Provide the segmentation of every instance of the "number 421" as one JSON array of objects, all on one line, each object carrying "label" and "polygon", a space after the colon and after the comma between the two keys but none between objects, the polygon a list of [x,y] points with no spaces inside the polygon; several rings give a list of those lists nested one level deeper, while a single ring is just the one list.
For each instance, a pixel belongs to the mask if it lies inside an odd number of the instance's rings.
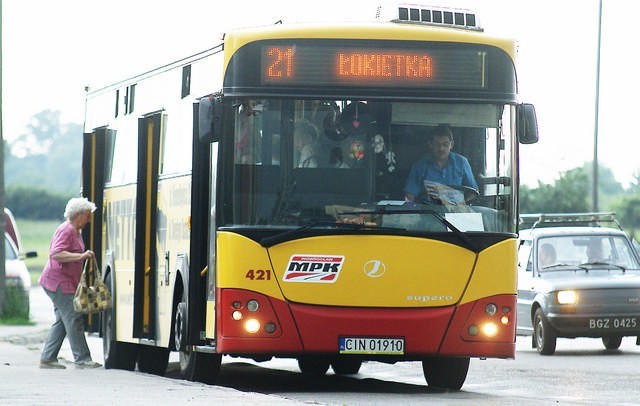
[{"label": "number 421", "polygon": [[270,280],[271,278],[271,271],[270,269],[262,270],[261,269],[255,270],[251,269],[245,274],[245,278],[249,279],[250,280]]}]

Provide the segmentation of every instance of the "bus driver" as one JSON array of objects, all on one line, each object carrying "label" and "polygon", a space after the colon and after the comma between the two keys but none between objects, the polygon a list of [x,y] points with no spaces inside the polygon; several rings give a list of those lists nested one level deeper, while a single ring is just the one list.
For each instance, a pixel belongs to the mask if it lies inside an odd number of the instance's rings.
[{"label": "bus driver", "polygon": [[422,194],[425,201],[440,201],[441,197],[439,191],[442,186],[465,186],[477,190],[478,188],[468,161],[464,156],[451,151],[454,145],[453,135],[449,126],[439,125],[433,131],[430,138],[428,144],[430,154],[413,163],[404,188],[405,200],[409,202],[415,202],[416,198]]}]

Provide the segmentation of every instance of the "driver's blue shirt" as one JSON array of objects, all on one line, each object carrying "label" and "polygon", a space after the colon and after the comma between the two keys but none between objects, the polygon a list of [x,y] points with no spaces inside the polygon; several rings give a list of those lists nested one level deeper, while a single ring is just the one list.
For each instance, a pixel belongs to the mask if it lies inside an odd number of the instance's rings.
[{"label": "driver's blue shirt", "polygon": [[453,186],[466,186],[477,190],[478,188],[468,161],[464,156],[450,151],[448,161],[443,169],[429,156],[424,157],[413,163],[403,191],[411,194],[416,197],[425,190],[424,185],[425,180],[439,183],[444,185]]}]

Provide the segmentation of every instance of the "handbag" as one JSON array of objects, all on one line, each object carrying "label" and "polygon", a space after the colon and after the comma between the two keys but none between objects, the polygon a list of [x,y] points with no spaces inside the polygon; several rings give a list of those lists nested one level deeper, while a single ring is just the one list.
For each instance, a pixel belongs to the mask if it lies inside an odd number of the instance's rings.
[{"label": "handbag", "polygon": [[[101,279],[101,272],[94,257],[92,260],[87,259],[84,264],[80,280],[74,296],[73,303],[74,310],[79,313],[88,314],[97,313],[111,308],[112,304],[112,299],[111,294],[107,287]],[[87,276],[90,261],[93,265],[94,269],[94,280],[92,285],[87,285]]]}]

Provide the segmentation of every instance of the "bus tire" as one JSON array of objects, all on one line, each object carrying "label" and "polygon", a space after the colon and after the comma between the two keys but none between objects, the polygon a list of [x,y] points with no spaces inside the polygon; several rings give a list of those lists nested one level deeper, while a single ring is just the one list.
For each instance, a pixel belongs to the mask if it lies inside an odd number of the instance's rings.
[{"label": "bus tire", "polygon": [[[188,367],[185,371],[183,376],[188,380],[209,384],[215,384],[219,375],[221,362],[221,354],[215,354],[192,351],[188,353],[189,362]],[[182,367],[182,357],[181,359],[181,369]]]},{"label": "bus tire", "polygon": [[145,345],[141,345],[139,349],[138,366],[139,371],[156,375],[162,376],[165,374],[168,364],[170,350],[166,348]]},{"label": "bus tire", "polygon": [[340,375],[350,375],[357,374],[362,364],[362,360],[349,358],[339,358],[331,362],[331,366],[335,374]]},{"label": "bus tire", "polygon": [[328,370],[330,365],[329,360],[324,357],[320,356],[303,356],[297,360],[299,368],[303,375],[307,377],[317,377],[324,376]]},{"label": "bus tire", "polygon": [[459,391],[463,385],[467,375],[470,361],[469,357],[458,358],[434,357],[422,361],[423,371],[426,382],[430,388]]},{"label": "bus tire", "polygon": [[184,301],[176,305],[176,315],[174,325],[174,344],[177,351],[179,351],[179,358],[180,374],[184,379],[210,384],[214,384],[217,379],[219,373],[221,361],[221,355],[191,351],[186,343],[187,325],[187,307]]},{"label": "bus tire", "polygon": [[[120,342],[116,341],[115,326],[115,300],[114,305],[109,309],[105,311],[101,314],[101,325],[103,344],[103,352],[105,369],[122,369],[131,371],[135,369],[137,355],[135,344]],[[113,291],[112,286],[111,275],[107,274],[105,280],[105,284],[112,293]]]}]

